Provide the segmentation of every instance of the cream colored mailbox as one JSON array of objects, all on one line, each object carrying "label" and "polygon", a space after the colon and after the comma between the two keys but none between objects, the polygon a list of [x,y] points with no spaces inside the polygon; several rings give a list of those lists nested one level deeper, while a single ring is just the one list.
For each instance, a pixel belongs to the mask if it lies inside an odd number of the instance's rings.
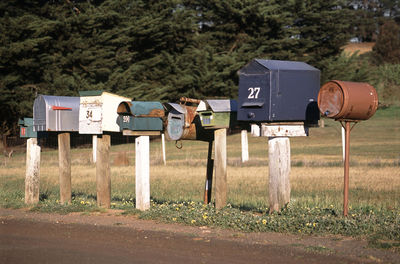
[{"label": "cream colored mailbox", "polygon": [[117,122],[118,116],[117,109],[120,103],[124,101],[131,101],[131,98],[120,96],[112,93],[101,91],[80,91],[80,101],[79,124],[79,134],[101,134],[104,132],[120,132],[120,128]]}]

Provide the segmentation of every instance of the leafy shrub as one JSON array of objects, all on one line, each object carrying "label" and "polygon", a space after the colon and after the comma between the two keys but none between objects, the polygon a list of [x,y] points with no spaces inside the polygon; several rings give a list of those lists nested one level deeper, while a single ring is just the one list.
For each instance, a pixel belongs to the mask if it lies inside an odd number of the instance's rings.
[{"label": "leafy shrub", "polygon": [[376,68],[376,77],[374,83],[375,87],[378,91],[380,101],[391,102],[400,102],[400,64],[384,64]]},{"label": "leafy shrub", "polygon": [[377,41],[373,49],[373,57],[375,61],[379,64],[384,63],[400,63],[400,27],[397,23],[392,20],[390,20],[383,24],[380,28],[380,30]]},{"label": "leafy shrub", "polygon": [[349,56],[346,54],[342,54],[337,57],[328,59],[323,63],[327,66],[322,72],[321,81],[321,85],[328,81],[333,80],[351,81],[358,82],[370,82],[372,79],[372,70],[367,60],[363,59],[363,57],[359,56],[357,52],[356,52]]}]

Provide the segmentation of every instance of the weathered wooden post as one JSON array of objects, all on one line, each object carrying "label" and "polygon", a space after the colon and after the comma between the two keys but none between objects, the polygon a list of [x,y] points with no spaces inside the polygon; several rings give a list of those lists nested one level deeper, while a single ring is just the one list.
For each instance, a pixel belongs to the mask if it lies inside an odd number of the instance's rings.
[{"label": "weathered wooden post", "polygon": [[25,189],[25,203],[31,205],[37,204],[39,201],[39,196],[40,174],[40,158],[41,148],[38,144],[38,138],[27,138],[26,161],[26,166]]},{"label": "weathered wooden post", "polygon": [[110,166],[109,162],[110,154],[110,148],[111,142],[110,135],[103,134],[98,136],[97,141],[97,152],[96,173],[97,195],[97,204],[99,207],[110,208],[111,202],[111,189]]},{"label": "weathered wooden post", "polygon": [[135,139],[135,168],[136,182],[135,186],[136,190],[136,208],[140,210],[146,210],[150,208],[150,166],[149,143],[149,136],[140,136]]},{"label": "weathered wooden post", "polygon": [[249,159],[248,145],[248,141],[247,130],[242,130],[241,133],[241,138],[242,156],[242,163],[247,162]]},{"label": "weathered wooden post", "polygon": [[97,135],[92,135],[92,162],[95,163],[96,163],[97,145]]},{"label": "weathered wooden post", "polygon": [[289,175],[290,173],[290,142],[288,137],[269,137],[268,140],[269,166],[269,194],[270,212],[278,211],[283,207],[290,202],[290,192],[291,192]]},{"label": "weathered wooden post", "polygon": [[60,203],[63,204],[67,203],[71,203],[71,165],[70,142],[70,133],[59,133],[58,136],[58,141],[59,163],[59,173],[60,195]]},{"label": "weathered wooden post", "polygon": [[226,141],[227,129],[225,128],[215,130],[214,134],[215,140],[215,155],[214,159],[215,173],[215,208],[220,209],[227,205],[227,162]]},{"label": "weathered wooden post", "polygon": [[291,166],[290,151],[290,142],[289,137],[308,136],[308,127],[303,124],[285,124],[281,125],[275,124],[261,124],[261,136],[268,137],[269,174],[269,201],[270,213],[278,211],[290,202],[290,195],[291,191],[290,182],[290,170]]},{"label": "weathered wooden post", "polygon": [[164,133],[161,133],[161,140],[162,146],[162,150],[163,164],[166,165],[166,158],[165,143],[165,137]]}]

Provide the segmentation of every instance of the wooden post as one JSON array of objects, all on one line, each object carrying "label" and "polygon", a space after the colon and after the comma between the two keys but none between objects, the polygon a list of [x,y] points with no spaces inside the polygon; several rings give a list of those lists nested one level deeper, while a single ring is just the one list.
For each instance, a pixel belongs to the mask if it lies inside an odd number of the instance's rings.
[{"label": "wooden post", "polygon": [[226,206],[227,200],[227,170],[226,166],[227,162],[226,141],[227,128],[222,128],[224,129],[219,129],[214,132],[215,142],[215,155],[214,159],[215,169],[215,205],[216,209],[220,209]]},{"label": "wooden post", "polygon": [[59,173],[60,195],[60,203],[63,204],[67,203],[70,204],[71,202],[71,165],[70,142],[70,133],[62,133],[58,135],[58,141],[59,163]]},{"label": "wooden post", "polygon": [[248,143],[247,130],[242,130],[241,133],[241,138],[242,156],[242,163],[247,162],[249,160]]},{"label": "wooden post", "polygon": [[97,135],[93,135],[92,138],[92,162],[95,163],[96,163],[97,146]]},{"label": "wooden post", "polygon": [[135,139],[135,169],[136,179],[135,183],[136,193],[136,208],[140,210],[146,210],[150,208],[150,167],[149,162],[150,164],[149,145],[149,136],[140,136]]},{"label": "wooden post", "polygon": [[270,213],[278,211],[288,203],[290,202],[290,182],[289,178],[290,170],[290,142],[288,137],[269,137],[268,141],[269,153],[269,193]]},{"label": "wooden post", "polygon": [[37,204],[39,201],[39,196],[40,174],[40,161],[41,149],[38,143],[38,138],[30,138],[27,140],[26,159],[26,167],[25,190],[25,204]]},{"label": "wooden post", "polygon": [[99,207],[110,208],[111,202],[111,189],[110,166],[109,162],[110,154],[110,135],[100,135],[97,139],[97,150],[96,175],[97,197],[97,204]]},{"label": "wooden post", "polygon": [[161,135],[162,148],[162,152],[163,162],[165,166],[166,164],[166,159],[165,144],[165,136],[163,132]]},{"label": "wooden post", "polygon": [[214,164],[214,160],[212,159],[212,155],[213,141],[211,141],[209,142],[208,151],[207,163],[206,180],[205,185],[204,200],[204,204],[207,204],[211,202],[212,184],[213,168]]}]

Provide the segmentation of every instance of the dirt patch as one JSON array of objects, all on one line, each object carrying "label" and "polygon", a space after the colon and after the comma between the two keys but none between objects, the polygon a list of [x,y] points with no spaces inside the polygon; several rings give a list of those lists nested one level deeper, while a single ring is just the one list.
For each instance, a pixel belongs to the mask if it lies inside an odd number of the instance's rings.
[{"label": "dirt patch", "polygon": [[[135,251],[135,256],[140,256],[143,263],[169,263],[173,262],[200,263],[232,262],[237,263],[264,263],[268,260],[273,263],[400,263],[400,254],[387,250],[381,250],[369,248],[366,240],[335,236],[326,237],[300,236],[290,234],[270,233],[245,233],[228,230],[161,223],[155,221],[141,220],[134,216],[121,216],[122,211],[111,210],[101,213],[73,213],[66,215],[39,213],[35,213],[25,210],[18,210],[0,209],[0,260],[15,260],[19,262],[20,251],[30,251],[43,241],[55,240],[62,247],[63,243],[72,252],[81,254],[83,258],[93,257],[94,252],[102,251],[109,247],[115,253],[106,255],[99,254],[101,264],[112,259],[113,254],[117,254],[116,262],[127,263],[133,253],[128,250],[130,244],[141,252]],[[37,241],[31,245],[26,243],[15,248],[9,246],[16,239]],[[63,254],[56,249],[53,257],[57,260],[57,254]],[[69,260],[76,256],[72,254],[64,257]],[[88,241],[94,241],[92,246],[87,245]],[[153,253],[152,246],[156,249],[158,253]],[[52,246],[44,243],[43,248]],[[88,248],[82,251],[79,247]],[[40,254],[35,256],[40,260]],[[162,259],[166,261],[156,261]]]}]

